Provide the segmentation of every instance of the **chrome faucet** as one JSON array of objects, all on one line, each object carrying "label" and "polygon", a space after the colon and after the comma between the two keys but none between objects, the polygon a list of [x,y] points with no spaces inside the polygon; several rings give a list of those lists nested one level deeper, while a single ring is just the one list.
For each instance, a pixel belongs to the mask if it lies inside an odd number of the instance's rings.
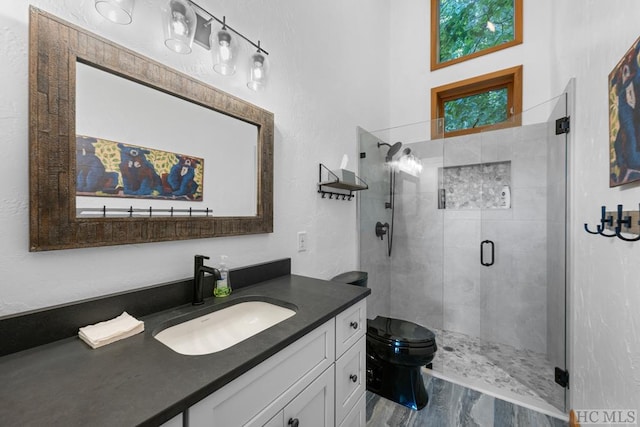
[{"label": "chrome faucet", "polygon": [[209,258],[208,256],[200,255],[195,255],[194,264],[194,284],[193,305],[200,305],[204,303],[203,296],[203,283],[205,272],[213,275],[215,280],[221,279],[221,276],[219,270],[215,268],[206,266],[204,264],[204,260]]}]

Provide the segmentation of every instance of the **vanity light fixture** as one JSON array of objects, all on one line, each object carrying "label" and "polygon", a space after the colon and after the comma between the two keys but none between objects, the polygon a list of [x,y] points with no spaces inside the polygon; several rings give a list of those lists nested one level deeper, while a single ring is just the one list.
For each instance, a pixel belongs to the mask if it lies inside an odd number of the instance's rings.
[{"label": "vanity light fixture", "polygon": [[95,8],[103,17],[114,23],[125,25],[132,22],[132,16],[135,0],[95,0]]},{"label": "vanity light fixture", "polygon": [[[238,36],[257,49],[249,58],[249,69],[247,86],[254,91],[261,90],[266,86],[269,69],[267,58],[268,53],[260,45],[260,41],[255,43],[238,31],[226,24],[226,17],[219,19],[191,0],[163,0],[162,15],[165,45],[175,53],[190,54],[194,41],[204,48],[210,50],[214,61],[213,69],[221,75],[233,75],[236,71],[236,65],[239,49],[237,42]],[[131,23],[133,7],[135,0],[95,0],[95,6],[98,12],[107,19],[115,23],[126,24]],[[222,26],[216,31],[212,26],[214,20]]]},{"label": "vanity light fixture", "polygon": [[197,16],[193,7],[188,0],[168,0],[162,9],[163,24],[165,44],[168,48],[175,52],[183,54],[188,54],[192,51],[191,47],[193,43],[196,31]]}]

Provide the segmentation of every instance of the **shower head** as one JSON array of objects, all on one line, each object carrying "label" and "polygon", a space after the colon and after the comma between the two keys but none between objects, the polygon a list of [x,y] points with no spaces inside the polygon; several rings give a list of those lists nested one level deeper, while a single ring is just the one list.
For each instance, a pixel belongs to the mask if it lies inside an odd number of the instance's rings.
[{"label": "shower head", "polygon": [[385,157],[385,162],[389,162],[391,161],[393,156],[400,150],[402,146],[402,142],[397,142],[392,145],[387,143],[379,142],[377,144],[378,148],[379,147],[383,145],[389,147],[389,149]]}]

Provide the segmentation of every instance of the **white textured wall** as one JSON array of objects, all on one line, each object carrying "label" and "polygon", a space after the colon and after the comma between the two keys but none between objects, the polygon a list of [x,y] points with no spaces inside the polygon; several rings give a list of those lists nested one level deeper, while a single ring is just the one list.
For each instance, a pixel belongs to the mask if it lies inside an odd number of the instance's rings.
[{"label": "white textured wall", "polygon": [[570,77],[576,76],[576,95],[575,114],[572,118],[572,146],[571,158],[572,223],[570,231],[573,237],[571,323],[571,406],[575,408],[628,408],[640,410],[640,308],[640,245],[587,234],[581,229],[584,222],[594,223],[599,217],[599,207],[606,204],[612,211],[619,202],[629,209],[637,209],[640,201],[640,189],[635,185],[613,188],[608,188],[608,74],[640,34],[638,19],[640,15],[640,2],[633,0],[598,1],[566,0],[555,4],[553,38],[559,42],[551,49],[553,88],[560,91]]},{"label": "white textured wall", "polygon": [[[357,261],[355,203],[322,200],[316,192],[318,162],[337,167],[344,152],[351,158],[350,169],[356,168],[356,125],[377,129],[388,124],[388,62],[379,54],[388,50],[389,22],[389,2],[380,0],[373,3],[365,0],[309,2],[290,0],[255,0],[238,2],[230,0],[199,0],[200,4],[253,39],[260,39],[270,55],[272,73],[269,87],[265,92],[255,93],[246,89],[244,75],[225,78],[213,72],[208,52],[196,46],[192,54],[185,56],[174,54],[163,46],[158,0],[137,0],[132,25],[122,26],[110,23],[96,13],[93,0],[16,0],[5,4],[0,14],[0,134],[0,147],[4,159],[0,174],[0,241],[0,315],[4,315],[186,277],[192,274],[193,254],[209,254],[214,261],[222,253],[229,255],[232,267],[283,257],[293,257],[293,272],[324,278],[355,268]],[[273,234],[34,253],[28,253],[28,7],[29,3],[273,112],[275,116],[274,229]],[[307,231],[309,251],[296,253],[297,231]]]}]

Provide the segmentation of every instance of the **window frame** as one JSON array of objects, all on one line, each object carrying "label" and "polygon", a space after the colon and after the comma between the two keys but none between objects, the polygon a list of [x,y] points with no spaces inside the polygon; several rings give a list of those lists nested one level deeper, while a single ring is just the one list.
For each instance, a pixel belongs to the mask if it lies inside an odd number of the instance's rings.
[{"label": "window frame", "polygon": [[514,40],[488,48],[457,58],[442,62],[439,62],[439,20],[439,10],[440,0],[431,0],[431,71],[439,69],[475,58],[518,45],[523,43],[523,0],[514,0]]},{"label": "window frame", "polygon": [[[432,139],[445,137],[444,138],[481,132],[489,128],[503,128],[520,126],[522,109],[522,87],[523,65],[514,67],[509,68],[432,88],[431,97]],[[507,120],[503,122],[448,132],[443,131],[445,127],[444,118],[444,104],[450,101],[494,90],[507,87]]]}]

